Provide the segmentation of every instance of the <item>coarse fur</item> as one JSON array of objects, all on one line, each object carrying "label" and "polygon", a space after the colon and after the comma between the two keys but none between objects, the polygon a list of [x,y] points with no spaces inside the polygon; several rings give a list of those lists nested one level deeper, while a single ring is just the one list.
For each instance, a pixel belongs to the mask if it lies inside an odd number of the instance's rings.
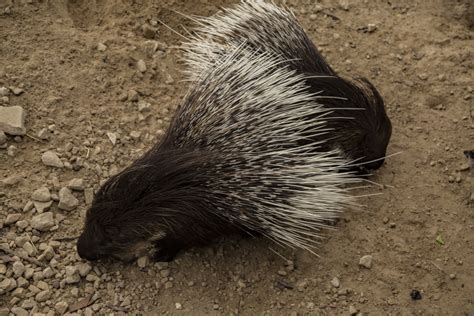
[{"label": "coarse fur", "polygon": [[[217,64],[222,56],[233,50],[233,47],[244,43],[257,52],[274,54],[284,61],[281,65],[287,65],[297,73],[305,75],[309,93],[318,93],[318,103],[333,110],[329,115],[333,118],[327,125],[335,132],[326,141],[327,150],[338,148],[351,160],[357,160],[360,164],[354,167],[364,174],[369,170],[377,169],[383,164],[392,129],[391,123],[386,113],[383,100],[374,86],[367,80],[361,77],[345,78],[338,75],[325,60],[290,10],[284,9],[264,1],[255,0],[242,2],[231,8],[226,8],[210,17],[197,17],[193,18],[197,25],[182,46],[185,62],[188,66],[185,72],[190,80],[195,80],[203,70]],[[321,97],[328,96],[327,100]]]},{"label": "coarse fur", "polygon": [[87,215],[84,229],[77,246],[80,257],[92,260],[111,256],[126,260],[132,258],[143,245],[153,244],[156,249],[156,260],[170,260],[180,249],[208,243],[218,237],[239,232],[260,234],[282,245],[301,248],[314,252],[320,235],[320,229],[326,227],[327,222],[336,218],[344,208],[354,205],[354,198],[346,185],[361,181],[351,173],[339,171],[351,164],[338,149],[327,151],[323,135],[328,135],[329,109],[318,102],[320,94],[308,92],[304,76],[272,55],[253,51],[251,47],[241,45],[230,54],[224,56],[217,66],[207,68],[191,87],[181,103],[163,139],[125,170],[109,179],[99,190]]}]

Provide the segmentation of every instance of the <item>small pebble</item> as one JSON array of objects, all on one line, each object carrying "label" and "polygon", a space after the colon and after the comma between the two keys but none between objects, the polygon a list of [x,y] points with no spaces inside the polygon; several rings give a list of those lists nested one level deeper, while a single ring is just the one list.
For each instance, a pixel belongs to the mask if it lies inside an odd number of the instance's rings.
[{"label": "small pebble", "polygon": [[75,209],[79,204],[79,203],[78,199],[74,196],[69,188],[65,187],[63,187],[59,192],[59,200],[58,207],[63,210],[67,210],[69,211]]},{"label": "small pebble", "polygon": [[339,288],[340,284],[340,282],[338,278],[336,277],[334,277],[331,281],[332,286],[336,287],[334,288]]},{"label": "small pebble", "polygon": [[75,178],[71,180],[67,186],[69,189],[79,191],[83,191],[84,189],[84,180],[81,178]]},{"label": "small pebble", "polygon": [[41,159],[44,164],[48,166],[59,168],[63,168],[64,166],[63,162],[61,160],[55,152],[49,151],[47,151],[42,155]]},{"label": "small pebble", "polygon": [[145,62],[141,59],[137,61],[137,69],[142,73],[146,72],[147,68]]},{"label": "small pebble", "polygon": [[370,255],[366,255],[362,257],[361,257],[359,261],[359,265],[364,267],[368,269],[370,269],[372,266],[373,257]]},{"label": "small pebble", "polygon": [[104,52],[107,48],[108,47],[104,44],[99,42],[97,45],[97,50],[101,52]]}]

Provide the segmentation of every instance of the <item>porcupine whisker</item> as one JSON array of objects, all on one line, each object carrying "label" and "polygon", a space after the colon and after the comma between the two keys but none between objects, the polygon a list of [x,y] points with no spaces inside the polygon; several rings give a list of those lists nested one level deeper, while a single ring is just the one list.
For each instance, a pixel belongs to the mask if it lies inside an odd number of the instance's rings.
[{"label": "porcupine whisker", "polygon": [[157,17],[156,20],[168,29],[177,35],[185,39],[185,40],[189,40],[190,39],[186,37],[168,25],[159,19]]}]

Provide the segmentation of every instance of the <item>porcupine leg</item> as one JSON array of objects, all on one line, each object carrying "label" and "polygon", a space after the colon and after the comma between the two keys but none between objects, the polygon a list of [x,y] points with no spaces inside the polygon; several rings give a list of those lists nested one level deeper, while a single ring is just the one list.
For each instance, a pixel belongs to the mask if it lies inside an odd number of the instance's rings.
[{"label": "porcupine leg", "polygon": [[159,262],[168,262],[172,261],[179,251],[183,248],[180,242],[174,239],[170,238],[164,238],[159,240],[154,243],[155,248],[155,252],[153,256],[154,261]]}]

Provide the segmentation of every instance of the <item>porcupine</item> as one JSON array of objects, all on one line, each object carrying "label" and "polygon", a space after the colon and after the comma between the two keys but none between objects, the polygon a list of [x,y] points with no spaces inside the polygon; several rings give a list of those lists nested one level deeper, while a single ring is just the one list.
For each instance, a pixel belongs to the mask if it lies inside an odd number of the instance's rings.
[{"label": "porcupine", "polygon": [[315,251],[321,229],[331,220],[336,218],[343,209],[354,204],[354,198],[350,193],[348,184],[358,183],[360,179],[349,172],[338,171],[351,164],[338,149],[327,151],[323,140],[301,144],[306,139],[324,139],[319,136],[325,134],[329,110],[317,102],[319,96],[306,91],[305,77],[270,54],[257,52],[241,45],[214,67],[209,67],[193,84],[180,104],[163,138],[145,154],[120,173],[111,177],[98,191],[91,207],[87,212],[84,230],[78,241],[77,250],[82,258],[92,260],[109,257],[130,261],[148,245],[155,246],[155,260],[171,260],[180,249],[204,245],[219,237],[239,232],[262,235],[282,245]]},{"label": "porcupine", "polygon": [[[346,78],[339,76],[325,60],[290,10],[284,9],[267,2],[258,1],[244,1],[231,8],[224,9],[210,17],[198,17],[192,18],[198,25],[182,46],[184,53],[184,61],[188,66],[185,72],[192,81],[204,69],[211,66],[231,48],[244,42],[255,50],[274,54],[286,61],[281,65],[288,65],[299,74],[304,74],[309,93],[318,93],[318,103],[333,110],[329,114],[333,119],[328,122],[327,128],[332,131],[329,135],[324,135],[326,150],[337,148],[341,149],[348,159],[359,161],[350,168],[357,171],[362,175],[366,175],[372,170],[377,169],[383,164],[392,129],[391,123],[386,113],[382,97],[371,83],[366,78]],[[303,141],[307,143],[317,141],[317,138]]]}]

